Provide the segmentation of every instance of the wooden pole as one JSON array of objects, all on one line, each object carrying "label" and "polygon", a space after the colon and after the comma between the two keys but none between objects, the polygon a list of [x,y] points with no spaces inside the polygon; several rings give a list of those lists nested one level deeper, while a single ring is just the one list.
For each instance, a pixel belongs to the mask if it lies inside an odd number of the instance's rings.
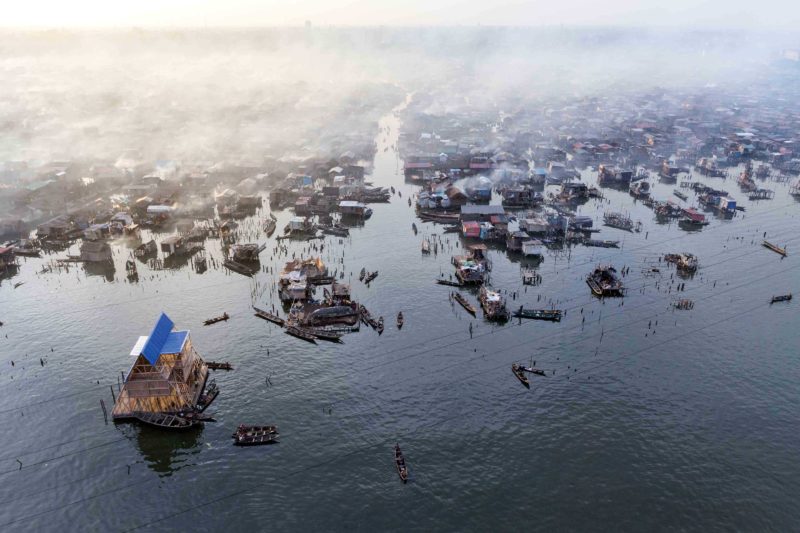
[{"label": "wooden pole", "polygon": [[107,415],[107,411],[103,400],[101,398],[100,403],[104,416],[105,423],[106,425],[108,424]]},{"label": "wooden pole", "polygon": [[114,386],[110,385],[109,386],[112,396],[112,400],[113,398],[114,403],[116,403],[115,393],[114,392],[113,387]]}]

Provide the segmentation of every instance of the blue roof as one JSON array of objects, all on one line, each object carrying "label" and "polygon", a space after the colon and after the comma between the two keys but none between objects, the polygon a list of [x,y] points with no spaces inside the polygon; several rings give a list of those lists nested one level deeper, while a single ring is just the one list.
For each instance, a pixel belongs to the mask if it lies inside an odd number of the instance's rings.
[{"label": "blue roof", "polygon": [[160,352],[162,354],[173,354],[181,352],[186,339],[189,333],[188,331],[178,331],[170,333]]},{"label": "blue roof", "polygon": [[151,365],[155,365],[161,353],[163,348],[167,342],[174,324],[163,311],[143,348],[142,353]]}]

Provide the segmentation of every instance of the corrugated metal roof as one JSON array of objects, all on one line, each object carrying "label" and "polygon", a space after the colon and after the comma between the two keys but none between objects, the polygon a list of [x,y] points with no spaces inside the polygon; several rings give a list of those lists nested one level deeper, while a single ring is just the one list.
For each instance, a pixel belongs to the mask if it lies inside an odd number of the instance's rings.
[{"label": "corrugated metal roof", "polygon": [[151,364],[155,365],[169,336],[174,324],[163,311],[160,317],[153,329],[149,337],[142,350],[142,353]]}]

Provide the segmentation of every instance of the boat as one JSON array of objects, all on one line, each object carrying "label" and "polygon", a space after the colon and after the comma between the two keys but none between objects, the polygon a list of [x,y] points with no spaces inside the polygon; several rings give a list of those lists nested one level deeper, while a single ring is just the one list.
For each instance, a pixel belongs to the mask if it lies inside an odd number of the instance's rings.
[{"label": "boat", "polygon": [[364,281],[366,275],[366,271],[365,268],[362,268],[360,272],[359,279],[359,281]]},{"label": "boat", "polygon": [[516,318],[521,318],[554,321],[560,321],[562,317],[562,311],[553,309],[524,309],[521,305],[519,309],[512,314]]},{"label": "boat", "polygon": [[285,320],[273,314],[253,306],[253,308],[255,311],[255,316],[262,318],[282,327],[285,325]]},{"label": "boat", "polygon": [[453,291],[452,296],[466,311],[475,316],[477,311],[476,308],[467,301],[466,298],[459,293]]},{"label": "boat", "polygon": [[460,221],[460,214],[431,213],[425,212],[419,212],[418,215],[423,221],[432,222],[443,224],[458,224]]},{"label": "boat", "polygon": [[629,189],[629,193],[636,198],[642,199],[649,198],[650,194],[650,184],[646,181],[637,181],[630,185]]},{"label": "boat", "polygon": [[395,462],[397,470],[399,476],[401,481],[405,484],[408,480],[408,470],[401,450],[398,443],[395,447]]},{"label": "boat", "polygon": [[336,225],[332,225],[330,226],[323,226],[321,229],[322,233],[324,234],[342,237],[349,237],[349,230],[347,227]]},{"label": "boat", "polygon": [[789,294],[783,295],[773,296],[771,300],[771,304],[772,303],[787,301],[791,301],[792,299],[792,295],[790,292]]},{"label": "boat", "polygon": [[682,200],[686,201],[688,200],[688,196],[684,193],[678,190],[679,189],[674,189],[673,192],[674,195]]},{"label": "boat", "polygon": [[276,228],[276,221],[270,214],[271,218],[266,221],[263,228],[268,237],[272,235],[275,232]]},{"label": "boat", "polygon": [[228,371],[233,370],[231,363],[227,362],[216,362],[210,361],[206,363],[208,369],[213,370],[226,370]]},{"label": "boat", "polygon": [[378,325],[376,329],[379,334],[379,335],[383,333],[384,329],[384,319],[381,315],[378,320]]},{"label": "boat", "polygon": [[208,319],[204,321],[204,325],[206,326],[214,324],[222,321],[226,321],[231,317],[226,313],[228,312],[224,312],[223,315]]},{"label": "boat", "polygon": [[177,413],[159,412],[149,412],[135,411],[131,414],[134,418],[145,424],[164,429],[178,430],[189,429],[202,423],[202,421],[189,419]]},{"label": "boat", "polygon": [[342,334],[340,333],[323,329],[313,328],[301,328],[312,335],[317,339],[333,342],[342,342],[341,340]]},{"label": "boat", "polygon": [[675,264],[678,270],[691,273],[696,271],[698,267],[698,259],[693,254],[687,253],[679,253],[675,254],[665,254],[664,258],[667,262]]},{"label": "boat", "polygon": [[483,286],[482,285],[479,295],[479,300],[486,319],[494,321],[507,321],[510,315],[506,307],[505,300],[499,292],[490,290]]},{"label": "boat", "polygon": [[613,248],[617,248],[619,244],[619,241],[609,240],[600,240],[588,239],[583,241],[583,245],[593,247]]},{"label": "boat", "polygon": [[316,344],[316,337],[312,334],[306,330],[299,328],[295,326],[288,326],[284,329],[286,333],[302,340]]},{"label": "boat", "polygon": [[246,433],[235,436],[234,445],[239,446],[250,446],[274,444],[278,442],[276,434],[250,434]]},{"label": "boat", "polygon": [[424,239],[421,246],[421,250],[423,254],[430,254],[430,243],[428,239]]},{"label": "boat", "polygon": [[787,256],[786,248],[782,248],[765,240],[762,243],[764,247],[765,247],[783,256]]},{"label": "boat", "polygon": [[521,366],[515,363],[511,365],[512,371],[517,378],[526,388],[530,388],[530,382],[528,378],[523,371]]},{"label": "boat", "polygon": [[134,256],[138,258],[144,257],[157,254],[158,248],[156,241],[151,239],[150,241],[141,245],[134,249]]},{"label": "boat", "polygon": [[635,226],[633,221],[625,215],[620,213],[606,213],[604,216],[604,225],[614,228],[632,232]]},{"label": "boat", "polygon": [[232,435],[232,439],[242,435],[264,435],[262,434],[275,435],[279,434],[277,426],[271,425],[259,426],[240,424]]},{"label": "boat", "polygon": [[623,296],[624,289],[622,282],[617,278],[616,271],[612,266],[598,266],[588,275],[586,280],[592,291],[597,296]]},{"label": "boat", "polygon": [[361,305],[360,308],[360,318],[363,323],[370,326],[375,330],[377,330],[379,326],[379,321],[375,320],[365,306]]},{"label": "boat", "polygon": [[378,276],[378,271],[374,271],[374,272],[369,273],[364,280],[364,283],[368,285],[371,282]]},{"label": "boat", "polygon": [[[416,235],[418,234],[418,230],[416,224],[412,222],[412,229],[414,233],[414,235]],[[410,203],[410,198],[409,201]]]},{"label": "boat", "polygon": [[399,312],[397,316],[396,322],[397,326],[398,329],[402,329],[404,322],[404,317],[402,312]]},{"label": "boat", "polygon": [[208,407],[210,406],[219,394],[220,391],[214,380],[212,380],[205,391],[201,394],[197,402],[197,411],[201,413]]},{"label": "boat", "polygon": [[544,370],[533,367],[530,367],[520,366],[520,369],[525,372],[540,376],[546,377],[546,374]]},{"label": "boat", "polygon": [[459,281],[452,281],[443,279],[439,279],[435,281],[437,284],[456,287],[459,287],[464,286],[462,285],[464,284]]},{"label": "boat", "polygon": [[250,277],[257,273],[257,269],[243,264],[238,262],[231,259],[228,259],[223,262],[224,266],[230,270],[241,274]]}]

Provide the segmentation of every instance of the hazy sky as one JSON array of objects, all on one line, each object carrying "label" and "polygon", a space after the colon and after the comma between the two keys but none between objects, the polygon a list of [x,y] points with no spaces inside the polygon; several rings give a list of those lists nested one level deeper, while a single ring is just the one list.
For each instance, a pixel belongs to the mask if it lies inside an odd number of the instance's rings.
[{"label": "hazy sky", "polygon": [[468,0],[3,0],[0,10],[0,26],[52,27],[185,26],[255,26],[300,25],[309,19],[315,26],[338,25],[595,25],[645,25],[783,28],[796,28],[800,22],[800,0]]}]

